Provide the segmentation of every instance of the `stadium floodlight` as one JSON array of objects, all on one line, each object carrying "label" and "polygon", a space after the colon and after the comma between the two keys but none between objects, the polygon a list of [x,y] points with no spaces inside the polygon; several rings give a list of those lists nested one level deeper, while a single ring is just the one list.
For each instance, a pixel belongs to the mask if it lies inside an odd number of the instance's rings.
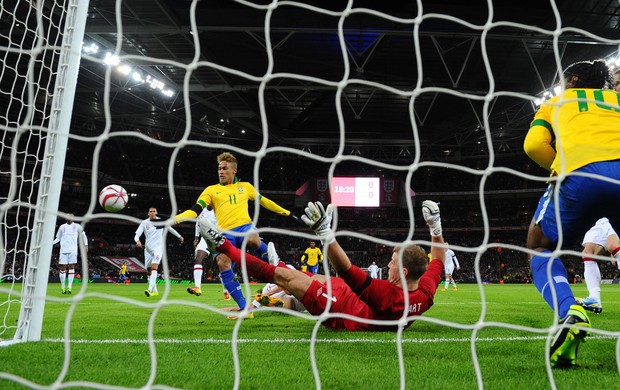
[{"label": "stadium floodlight", "polygon": [[613,67],[619,67],[620,65],[620,54],[616,53],[614,53],[606,58],[605,61],[608,66]]},{"label": "stadium floodlight", "polygon": [[83,47],[82,49],[85,54],[94,54],[98,53],[99,49],[99,46],[94,43],[92,43],[89,45],[84,45],[84,43],[83,42]]},{"label": "stadium floodlight", "polygon": [[[146,76],[138,70],[133,70],[131,65],[127,64],[120,64],[120,57],[110,52],[106,52],[103,61],[107,66],[117,66],[116,70],[120,73],[126,76],[130,75],[133,80],[139,83],[146,83],[153,89],[160,90],[164,96],[171,97],[175,95],[174,91],[170,89],[165,89],[166,87],[165,83],[158,79],[148,74]],[[99,50],[98,46],[93,44],[83,51],[89,50],[92,53],[96,53],[91,50]]]},{"label": "stadium floodlight", "polygon": [[109,66],[117,66],[120,62],[120,58],[116,55],[109,52],[108,51],[105,55],[104,59],[104,63]]},{"label": "stadium floodlight", "polygon": [[128,75],[130,74],[132,70],[130,66],[125,64],[122,64],[117,67],[117,71],[122,74],[127,76]]},{"label": "stadium floodlight", "polygon": [[163,89],[165,86],[165,84],[157,79],[150,77],[147,78],[147,83],[149,84],[151,88],[156,89]]},{"label": "stadium floodlight", "polygon": [[[537,108],[545,101],[551,98],[551,97],[559,95],[562,91],[562,85],[563,84],[559,83],[551,88],[551,91],[547,90],[543,91],[536,95],[540,97],[534,100],[534,104]],[[604,58],[604,60],[607,66],[616,68],[620,67],[620,52],[615,51]]]}]

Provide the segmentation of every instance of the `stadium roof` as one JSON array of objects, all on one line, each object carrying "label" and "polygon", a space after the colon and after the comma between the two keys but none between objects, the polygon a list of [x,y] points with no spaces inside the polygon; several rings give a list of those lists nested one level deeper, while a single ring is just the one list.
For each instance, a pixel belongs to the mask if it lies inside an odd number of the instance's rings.
[{"label": "stadium roof", "polygon": [[[305,1],[306,8],[287,2],[257,1],[255,8],[232,1],[205,1],[195,4],[195,26],[191,25],[192,1],[136,0],[121,2],[121,15],[115,15],[115,1],[92,0],[90,6],[85,42],[100,47],[93,59],[119,47],[120,62],[164,84],[174,94],[166,96],[125,75],[112,72],[110,87],[111,117],[114,130],[144,131],[163,140],[179,140],[189,127],[192,139],[236,145],[257,151],[264,139],[263,127],[268,126],[268,146],[287,146],[333,156],[340,140],[337,101],[342,109],[346,153],[387,160],[414,150],[413,120],[419,132],[423,154],[431,159],[487,155],[484,117],[488,116],[488,126],[496,153],[521,153],[521,143],[535,109],[532,99],[558,82],[554,48],[563,67],[575,61],[612,56],[618,49],[619,2],[574,0],[557,2],[559,20],[549,1],[529,2],[527,7],[515,2],[493,2],[492,14],[484,0],[458,1],[422,1],[423,10],[418,10],[416,3],[355,1],[346,17],[341,13],[348,6],[346,1]],[[82,60],[75,113],[76,128],[90,133],[105,126],[103,106],[105,67],[100,61]],[[187,126],[182,90],[187,86],[191,125]],[[267,56],[266,26],[268,26],[273,61]],[[187,67],[196,59],[200,61],[196,67]],[[323,12],[309,6],[325,8]],[[338,83],[344,86],[339,94]]]}]

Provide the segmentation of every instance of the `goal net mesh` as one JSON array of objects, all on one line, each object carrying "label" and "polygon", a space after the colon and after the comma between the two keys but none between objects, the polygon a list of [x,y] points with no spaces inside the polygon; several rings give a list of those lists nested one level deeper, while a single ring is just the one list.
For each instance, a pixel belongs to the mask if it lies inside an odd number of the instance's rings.
[{"label": "goal net mesh", "polygon": [[[457,171],[479,179],[477,194],[481,210],[480,221],[485,230],[482,243],[473,247],[454,246],[455,253],[466,252],[475,257],[475,277],[480,289],[481,317],[471,325],[422,317],[415,323],[427,321],[456,329],[471,329],[470,348],[477,386],[484,388],[484,376],[478,364],[478,333],[489,327],[511,328],[544,340],[548,349],[554,327],[542,328],[506,323],[486,322],[487,304],[482,286],[484,270],[480,269],[482,255],[499,247],[527,256],[523,247],[490,241],[489,221],[485,206],[485,181],[499,171],[544,185],[546,178],[493,166],[495,157],[489,119],[495,97],[509,95],[525,100],[530,106],[530,116],[537,97],[515,92],[494,90],[493,74],[489,69],[490,88],[486,97],[450,89],[424,86],[421,74],[416,85],[402,89],[357,77],[354,69],[360,65],[349,54],[343,26],[349,17],[363,14],[386,20],[408,29],[412,42],[412,57],[421,71],[420,24],[437,20],[447,20],[470,29],[481,43],[483,60],[487,60],[485,40],[488,33],[498,27],[510,27],[554,37],[563,31],[561,27],[552,31],[514,23],[489,21],[483,25],[474,25],[448,15],[419,13],[415,18],[403,19],[367,8],[355,8],[352,0],[343,11],[334,11],[296,2],[274,2],[264,5],[242,1],[236,4],[265,12],[263,43],[268,65],[263,75],[250,74],[236,67],[203,60],[195,22],[197,1],[192,1],[189,9],[190,29],[196,46],[190,62],[184,64],[165,57],[126,55],[125,45],[140,45],[123,39],[123,17],[140,17],[122,14],[123,2],[119,0],[116,5],[117,14],[108,17],[117,21],[116,46],[107,58],[96,57],[83,48],[69,48],[82,53],[82,62],[108,68],[103,74],[105,89],[99,98],[106,114],[106,127],[95,130],[90,137],[76,136],[92,154],[83,168],[91,184],[88,211],[76,217],[88,234],[89,224],[104,219],[110,223],[140,223],[137,216],[103,214],[97,203],[97,191],[110,181],[99,161],[115,159],[103,155],[110,141],[128,139],[157,146],[169,160],[164,163],[170,207],[164,214],[191,207],[178,201],[179,191],[190,192],[189,197],[197,197],[203,187],[177,185],[174,179],[177,159],[188,150],[202,150],[209,158],[198,163],[206,165],[214,163],[216,152],[228,151],[254,160],[255,187],[260,191],[261,164],[271,156],[282,153],[327,166],[326,173],[330,181],[340,165],[349,162],[361,163],[373,168],[390,170],[405,175],[405,188],[412,188],[412,176],[424,169]],[[32,245],[37,212],[62,219],[62,211],[40,206],[40,189],[46,152],[51,136],[57,135],[57,130],[50,127],[55,89],[68,10],[75,3],[68,0],[51,2],[4,2],[0,13],[1,99],[0,192],[0,341],[12,340],[18,332],[20,310],[37,297],[24,284],[32,253],[40,245],[51,246],[51,239]],[[215,70],[258,85],[258,105],[262,121],[262,143],[253,150],[247,150],[223,139],[220,143],[202,140],[194,133],[190,80],[204,69]],[[420,94],[452,94],[483,104],[481,123],[487,139],[489,165],[480,169],[423,159],[418,124],[421,115],[412,108]],[[184,83],[176,86],[180,91],[167,90],[150,76],[128,73],[158,92],[177,96],[184,101],[185,125],[177,129],[180,136],[173,142],[161,139],[158,134],[145,131],[114,131],[110,109],[118,82],[117,67],[127,63],[148,63],[185,73]],[[265,97],[267,86],[279,80],[286,80],[334,90],[333,109],[337,118],[336,143],[322,155],[312,153],[308,147],[269,146],[268,108]],[[280,42],[272,42],[271,19],[277,10],[286,7],[303,8],[309,12],[332,16],[338,20],[337,41],[344,70],[341,79],[331,80],[312,77],[300,73],[274,72],[274,49]],[[406,166],[379,162],[350,150],[346,144],[347,119],[343,113],[346,105],[359,117],[363,109],[343,97],[344,89],[362,87],[396,95],[409,102],[409,110],[398,114],[410,117],[411,149],[403,150],[412,160]],[[150,309],[148,319],[144,324],[144,344],[148,345],[148,354],[140,360],[148,362],[148,379],[141,385],[145,388],[183,388],[183,382],[168,383],[157,375],[161,357],[157,352],[159,343],[174,343],[174,335],[165,340],[156,339],[159,314],[177,305],[224,314],[211,303],[188,303],[168,298],[172,284],[166,283],[158,301],[145,302],[111,295],[96,295],[119,305],[130,315],[133,309]],[[67,378],[72,366],[80,363],[72,359],[72,342],[90,342],[72,338],[79,319],[73,315],[92,298],[85,283],[72,298],[63,320],[63,337],[44,341],[64,344],[62,367],[54,381],[53,387],[129,388],[121,384],[110,385],[97,380]],[[356,232],[354,228],[338,228],[338,217],[335,222],[337,237],[347,237],[389,246],[408,244],[430,245],[426,230],[418,232],[413,221],[421,218],[410,196],[405,204],[411,221],[406,240],[395,242]],[[243,321],[237,321],[231,336],[233,388],[243,387],[239,347],[245,342]],[[308,335],[307,349],[314,382],[304,386],[320,388],[323,377],[315,353],[320,325],[316,317],[294,314],[317,324]],[[401,330],[394,337],[400,389],[415,387],[418,373],[406,371]],[[39,382],[37,375],[18,375],[0,368],[0,377],[8,383],[35,388],[47,387],[51,384]],[[272,236],[277,243],[278,236],[291,236],[303,241],[312,239],[312,234],[274,227],[259,226],[260,233]],[[169,283],[173,266],[165,253],[160,270]],[[158,187],[137,179],[113,183],[124,185],[141,184],[146,192]],[[241,266],[245,296],[251,296],[252,290],[245,268]],[[555,387],[555,378],[540,352],[541,370],[546,367],[551,387]],[[85,278],[93,274],[85,255],[81,253],[82,270]],[[594,334],[617,339],[619,334],[595,329]],[[61,296],[38,297],[49,303],[65,302]],[[209,124],[206,131],[226,133],[226,129]],[[255,220],[268,212],[255,205]],[[593,42],[615,43],[589,34]],[[205,175],[205,185],[216,179],[216,175]],[[620,368],[620,351],[616,348],[614,359]],[[319,319],[324,320],[335,315],[325,312]],[[67,148],[52,152],[63,157]],[[560,57],[558,44],[554,41],[558,62]],[[181,333],[183,326],[181,318],[176,325]],[[126,340],[118,339],[110,342],[122,345]],[[131,152],[130,146],[115,157]],[[284,96],[294,106],[295,97]],[[280,309],[263,308],[269,310],[293,314]],[[554,9],[556,17],[561,21],[561,15]],[[166,241],[175,238],[166,233]],[[415,332],[415,324],[407,332]],[[195,343],[212,341],[199,339]]]},{"label": "goal net mesh", "polygon": [[[3,110],[0,120],[2,127],[0,149],[0,217],[1,221],[0,248],[0,286],[7,295],[2,305],[3,322],[0,331],[3,339],[13,337],[26,328],[27,321],[20,323],[14,319],[20,310],[29,312],[33,309],[37,272],[43,273],[46,282],[49,260],[40,265],[34,260],[41,249],[50,247],[51,241],[45,242],[41,232],[45,219],[55,220],[60,176],[54,177],[51,170],[54,158],[59,162],[61,173],[64,159],[66,140],[57,143],[57,127],[61,101],[65,90],[67,47],[63,47],[63,34],[70,8],[76,5],[71,2],[58,2],[44,6],[35,2],[18,1],[3,3],[0,13],[1,28],[0,35],[0,53],[3,65],[0,75],[0,94]],[[74,36],[72,26],[66,37]],[[50,179],[56,181],[50,189]],[[68,91],[72,98],[73,90]]]}]

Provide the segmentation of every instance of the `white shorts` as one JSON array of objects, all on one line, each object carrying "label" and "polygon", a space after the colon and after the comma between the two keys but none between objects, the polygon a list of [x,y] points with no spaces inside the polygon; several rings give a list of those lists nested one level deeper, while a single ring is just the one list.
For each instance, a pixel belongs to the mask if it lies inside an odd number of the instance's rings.
[{"label": "white shorts", "polygon": [[160,249],[156,251],[148,250],[150,249],[145,248],[144,253],[145,267],[148,268],[152,266],[154,264],[159,264],[161,260],[163,251]]},{"label": "white shorts", "polygon": [[454,271],[455,267],[454,264],[450,264],[452,265],[445,264],[444,266],[444,270],[445,274],[449,274],[452,275]]},{"label": "white shorts", "polygon": [[[292,295],[287,294],[283,291],[281,291],[270,296],[273,298],[287,298],[292,299],[293,305],[292,311],[293,310],[298,312],[302,312],[306,311],[306,309],[300,301]],[[253,304],[256,308],[262,306],[254,300]],[[263,292],[265,292],[264,289]]]},{"label": "white shorts", "polygon": [[[270,296],[274,298],[288,298],[292,299],[294,308],[292,310],[300,312],[306,311],[306,309],[300,301],[292,295],[288,294],[284,291],[280,291]],[[263,288],[262,293],[265,294],[271,290],[279,286],[272,283],[267,283]],[[286,266],[292,269],[296,269],[289,265],[288,265]],[[255,307],[261,306],[260,305]]]},{"label": "white shorts", "polygon": [[195,253],[199,250],[203,251],[207,253],[207,255],[212,254],[215,259],[215,254],[219,254],[218,253],[216,249],[213,244],[206,242],[202,236],[198,244],[195,249]]},{"label": "white shorts", "polygon": [[584,245],[589,242],[597,244],[603,247],[605,247],[608,236],[616,234],[616,233],[607,219],[608,218],[603,218],[598,220],[594,226],[585,234],[582,243],[583,247]]},{"label": "white shorts", "polygon": [[77,264],[77,252],[72,252],[74,253],[60,253],[59,258],[59,265]]},{"label": "white shorts", "polygon": [[200,250],[201,251],[206,252],[208,255],[210,252],[208,248],[207,242],[201,236],[201,238],[198,244],[195,249],[195,252]]}]

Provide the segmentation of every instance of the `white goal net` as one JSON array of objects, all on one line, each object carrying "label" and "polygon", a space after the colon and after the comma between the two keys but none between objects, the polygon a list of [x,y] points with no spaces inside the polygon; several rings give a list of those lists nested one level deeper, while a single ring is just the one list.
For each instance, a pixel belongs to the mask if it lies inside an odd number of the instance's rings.
[{"label": "white goal net", "polygon": [[[538,104],[551,94],[564,65],[579,59],[603,58],[620,63],[619,40],[589,29],[601,20],[564,27],[565,11],[576,24],[576,1],[562,8],[552,0],[532,12],[547,15],[546,20],[511,18],[511,8],[489,0],[467,7],[421,0],[400,6],[351,1],[190,1],[104,0],[24,1],[2,2],[0,19],[0,301],[0,360],[20,362],[0,366],[0,388],[251,388],[472,387],[529,386],[519,369],[534,376],[535,386],[566,387],[576,378],[551,369],[547,352],[558,321],[532,287],[525,246],[527,227],[548,177],[522,161],[522,141]],[[205,187],[217,182],[215,156],[228,150],[240,158],[240,177],[252,183],[260,193],[299,214],[307,201],[334,199],[333,177],[376,176],[383,208],[338,208],[333,228],[340,243],[364,272],[376,260],[379,279],[386,279],[392,247],[413,244],[429,249],[431,242],[419,211],[422,199],[441,200],[444,234],[461,262],[458,291],[436,292],[435,305],[408,330],[387,334],[332,332],[321,327],[324,321],[343,316],[325,312],[320,317],[278,308],[259,308],[253,321],[243,309],[239,320],[228,321],[216,272],[204,271],[203,297],[189,296],[185,290],[192,278],[194,229],[190,222],[176,226],[187,242],[180,246],[168,232],[160,269],[159,296],[144,296],[144,276],[138,266],[126,286],[117,282],[117,264],[140,261],[132,236],[149,208],[157,207],[169,227],[173,225],[172,216],[191,207]],[[88,251],[79,251],[80,284],[71,296],[60,296],[52,242],[57,225],[73,211],[91,240]],[[313,234],[308,229],[272,215],[257,202],[249,209],[257,228],[295,265]],[[606,387],[620,376],[620,328],[607,318],[593,324],[591,374]],[[129,191],[129,205],[117,213],[105,213],[97,203],[98,190],[109,184],[120,184]],[[619,314],[620,292],[609,284],[606,315]],[[246,299],[257,292],[243,265],[238,273]],[[334,276],[325,257],[320,271]],[[600,16],[619,6],[590,10]],[[515,70],[528,74],[527,86]],[[559,252],[578,259],[578,251]]]},{"label": "white goal net", "polygon": [[[0,167],[2,178],[1,204],[0,279],[3,289],[7,294],[3,307],[3,325],[0,329],[4,339],[12,336],[17,341],[37,341],[40,337],[51,255],[51,243],[53,238],[60,193],[80,56],[80,49],[86,20],[87,2],[67,1],[62,3],[46,4],[39,2],[16,1],[3,3],[0,17],[2,21],[1,44],[2,61],[1,86],[3,107],[2,124],[2,144],[0,152]],[[16,321],[15,313],[21,313]]]}]

